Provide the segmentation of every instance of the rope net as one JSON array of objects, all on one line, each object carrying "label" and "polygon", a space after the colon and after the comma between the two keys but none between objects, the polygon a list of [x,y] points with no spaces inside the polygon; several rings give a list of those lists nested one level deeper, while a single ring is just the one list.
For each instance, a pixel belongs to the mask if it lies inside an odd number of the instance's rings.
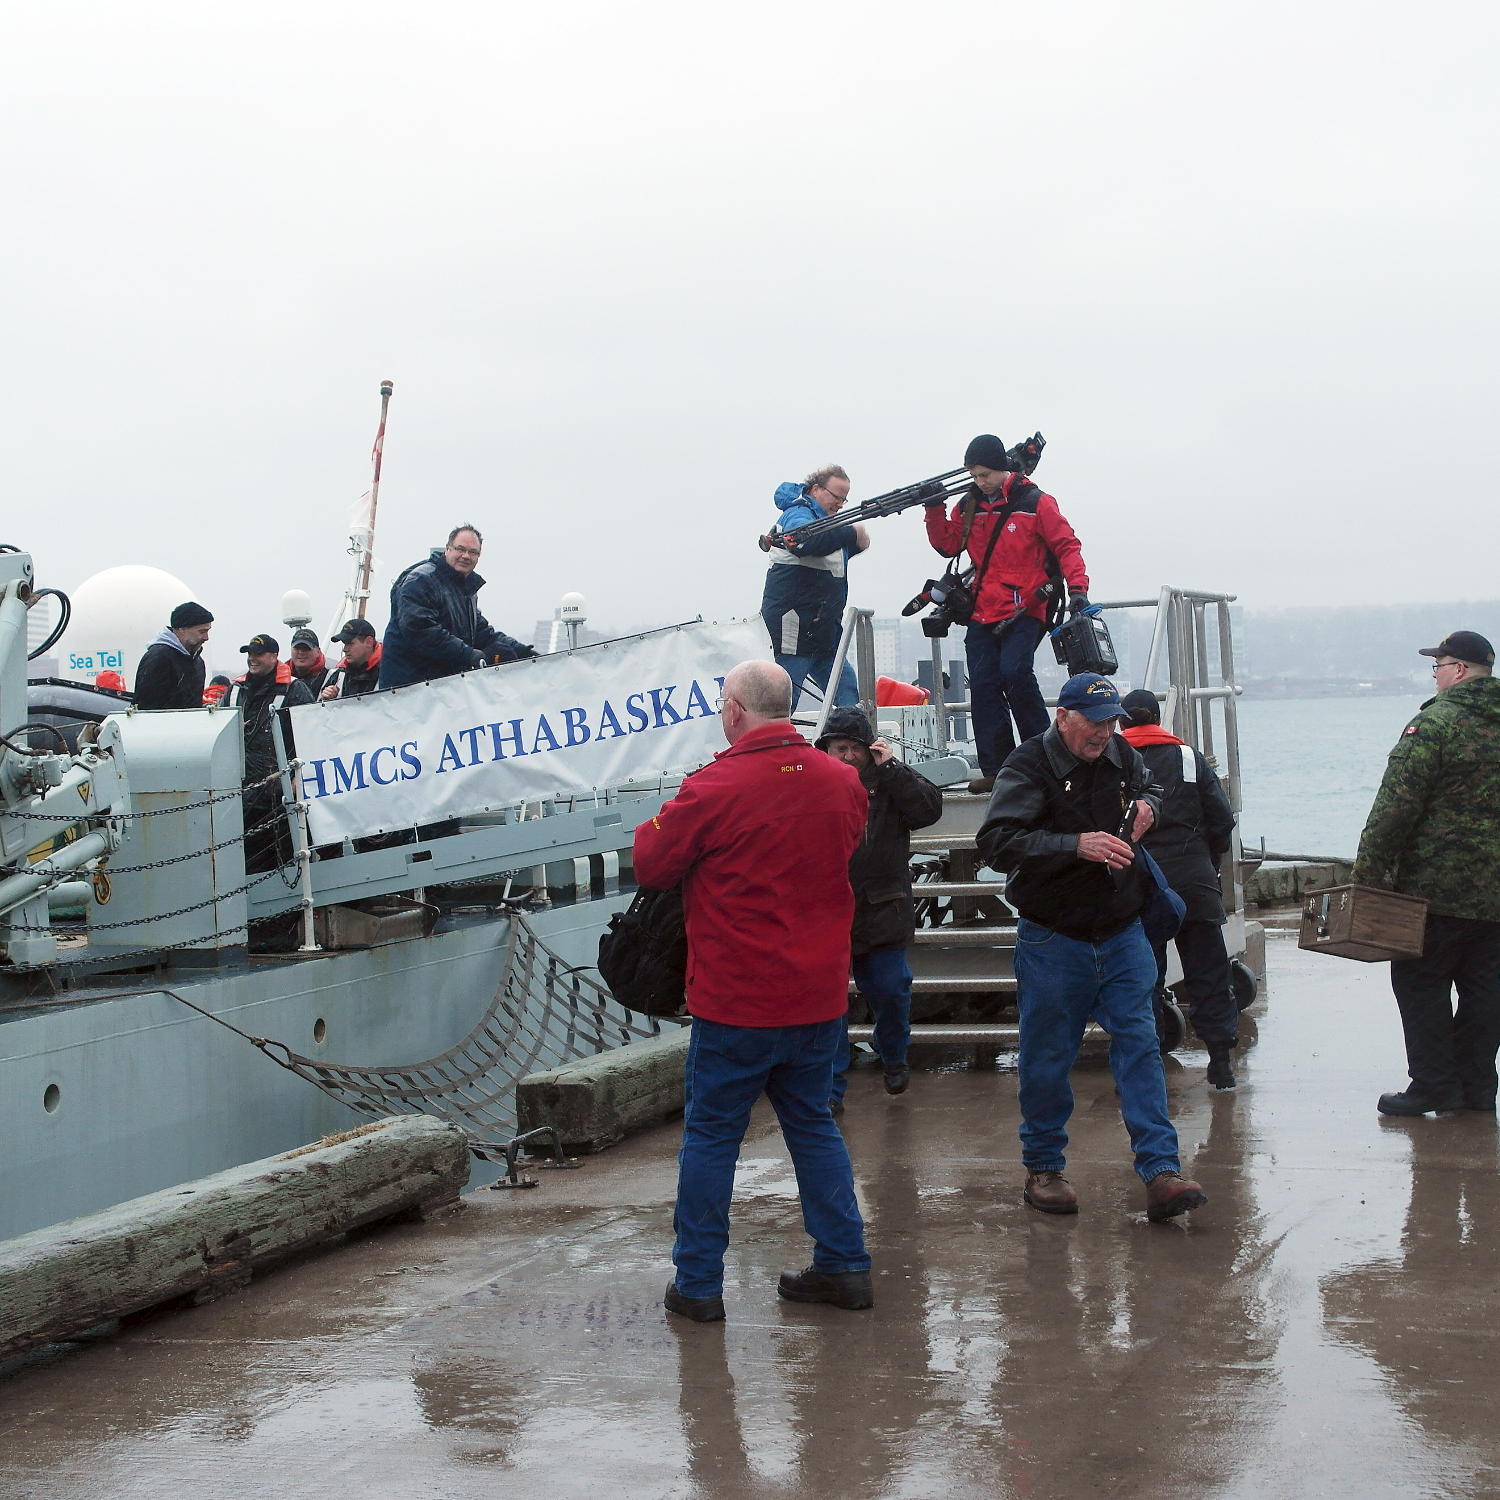
[{"label": "rope net", "polygon": [[539,939],[523,914],[511,917],[501,980],[483,1016],[468,1035],[450,1050],[423,1062],[394,1067],[368,1067],[328,1063],[292,1052],[280,1042],[254,1039],[266,1055],[359,1112],[381,1118],[404,1113],[426,1113],[448,1121],[466,1132],[474,1155],[490,1160],[505,1161],[507,1143],[517,1130],[515,1087],[523,1077],[663,1033],[663,1021],[624,1009],[598,980],[565,963]]}]

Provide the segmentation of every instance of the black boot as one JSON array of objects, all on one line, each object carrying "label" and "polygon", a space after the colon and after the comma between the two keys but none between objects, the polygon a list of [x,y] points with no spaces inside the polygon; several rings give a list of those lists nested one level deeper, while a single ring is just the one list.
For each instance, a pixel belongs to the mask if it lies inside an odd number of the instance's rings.
[{"label": "black boot", "polygon": [[1206,1073],[1207,1082],[1217,1090],[1233,1090],[1237,1085],[1232,1063],[1233,1042],[1211,1041],[1208,1045],[1209,1061]]}]

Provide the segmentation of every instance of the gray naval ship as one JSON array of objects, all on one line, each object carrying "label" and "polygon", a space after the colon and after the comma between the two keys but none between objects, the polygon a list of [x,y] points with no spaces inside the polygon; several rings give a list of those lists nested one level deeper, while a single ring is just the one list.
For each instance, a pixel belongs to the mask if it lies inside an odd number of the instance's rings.
[{"label": "gray naval ship", "polygon": [[[286,865],[247,871],[242,811],[243,745],[237,710],[136,711],[123,700],[41,715],[27,704],[27,610],[41,594],[25,551],[0,550],[0,1123],[0,1241],[299,1146],[372,1118],[422,1112],[458,1124],[469,1141],[475,1185],[496,1179],[516,1147],[515,1083],[533,1072],[654,1035],[676,1023],[635,1014],[616,1004],[591,968],[607,918],[629,901],[632,829],[674,794],[684,766],[589,789],[506,798],[501,764],[471,806],[393,838],[314,841],[298,762],[277,739],[293,849]],[[944,820],[914,841],[922,926],[914,949],[916,1037],[1003,1046],[1014,1039],[1011,913],[972,848],[985,799],[949,790]],[[1229,596],[1163,589],[1159,597],[1107,606],[1150,621],[1142,682],[1165,696],[1164,722],[1218,761],[1236,810],[1240,801]],[[965,704],[877,708],[870,610],[849,609],[839,655],[855,659],[864,701],[899,752],[950,789],[971,773],[949,742]],[[1256,926],[1246,923],[1234,857],[1224,869],[1229,944],[1248,1005],[1263,964]],[[283,916],[302,938],[292,952],[257,954],[246,940],[255,923]],[[436,683],[379,695],[404,724],[423,724]],[[1165,1043],[1181,1040],[1181,1017],[1167,1007]],[[507,667],[473,674],[501,693]]]}]

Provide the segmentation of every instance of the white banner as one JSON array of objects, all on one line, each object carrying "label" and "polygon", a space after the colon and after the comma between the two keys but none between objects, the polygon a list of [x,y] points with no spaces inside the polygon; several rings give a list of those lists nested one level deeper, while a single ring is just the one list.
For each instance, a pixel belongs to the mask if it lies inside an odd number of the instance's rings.
[{"label": "white banner", "polygon": [[500,809],[558,794],[584,793],[703,764],[725,746],[716,705],[724,677],[738,661],[770,657],[764,625],[756,621],[694,623],[361,697],[299,706],[289,710],[313,841],[323,843]]}]

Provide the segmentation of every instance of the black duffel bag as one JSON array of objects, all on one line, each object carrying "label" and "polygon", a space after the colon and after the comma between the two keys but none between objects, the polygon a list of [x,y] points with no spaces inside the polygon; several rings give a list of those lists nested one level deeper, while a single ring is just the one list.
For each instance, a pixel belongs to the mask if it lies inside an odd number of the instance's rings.
[{"label": "black duffel bag", "polygon": [[626,910],[613,915],[599,942],[597,968],[615,1000],[630,1010],[654,1016],[676,1016],[684,1008],[687,948],[681,886],[662,891],[641,887]]}]

